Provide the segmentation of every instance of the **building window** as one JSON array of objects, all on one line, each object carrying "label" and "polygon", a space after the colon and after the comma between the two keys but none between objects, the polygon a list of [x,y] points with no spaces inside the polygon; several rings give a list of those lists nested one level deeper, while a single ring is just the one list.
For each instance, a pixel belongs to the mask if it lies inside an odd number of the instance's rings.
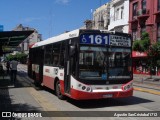
[{"label": "building window", "polygon": [[119,18],[119,8],[117,8],[115,14],[115,20],[118,20]]},{"label": "building window", "polygon": [[142,0],[142,10],[146,10],[146,0]]},{"label": "building window", "polygon": [[132,35],[133,41],[137,40],[137,30],[133,30],[132,33]]},{"label": "building window", "polygon": [[160,42],[160,23],[157,23],[157,41]]},{"label": "building window", "polygon": [[138,3],[137,2],[133,4],[133,17],[136,16],[137,16]]},{"label": "building window", "polygon": [[121,19],[123,19],[124,7],[121,7]]},{"label": "building window", "polygon": [[160,0],[158,0],[158,11],[160,11]]}]

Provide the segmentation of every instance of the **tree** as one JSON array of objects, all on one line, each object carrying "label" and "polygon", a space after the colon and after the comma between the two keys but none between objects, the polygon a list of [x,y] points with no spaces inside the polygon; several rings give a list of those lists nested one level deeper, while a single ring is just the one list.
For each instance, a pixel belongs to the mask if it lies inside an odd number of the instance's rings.
[{"label": "tree", "polygon": [[150,59],[152,64],[151,67],[157,67],[155,66],[160,67],[160,42],[158,42],[153,44],[152,44],[148,50],[148,54],[146,55],[148,55]]},{"label": "tree", "polygon": [[6,56],[6,60],[9,61],[13,60],[15,56],[16,55],[9,54]]},{"label": "tree", "polygon": [[26,63],[27,59],[27,54],[23,53],[17,53],[16,56],[17,60],[18,60],[22,63]]},{"label": "tree", "polygon": [[143,32],[141,36],[141,40],[135,40],[133,44],[133,50],[141,52],[148,51],[150,46],[150,41],[149,34],[145,32]]},{"label": "tree", "polygon": [[[150,41],[149,34],[145,32],[143,32],[141,38],[141,40],[136,40],[133,44],[133,50],[141,52],[146,52],[148,57],[148,67],[150,67],[150,71],[152,71],[155,67],[159,67],[160,69],[160,42],[155,42],[157,43],[150,44]],[[151,76],[153,73],[154,72],[151,72]]]},{"label": "tree", "polygon": [[14,55],[10,54],[6,56],[6,59],[10,61],[14,59],[15,57],[19,62],[23,63],[26,63],[27,59],[27,54],[23,53],[17,53]]}]

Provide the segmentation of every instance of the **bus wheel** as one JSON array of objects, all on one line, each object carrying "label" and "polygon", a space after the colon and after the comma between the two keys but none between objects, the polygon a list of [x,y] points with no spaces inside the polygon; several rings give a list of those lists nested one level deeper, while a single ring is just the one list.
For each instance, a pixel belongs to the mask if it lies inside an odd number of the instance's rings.
[{"label": "bus wheel", "polygon": [[59,79],[56,83],[56,90],[55,91],[58,98],[62,100],[65,98],[64,94],[63,96],[60,90],[60,83]]}]

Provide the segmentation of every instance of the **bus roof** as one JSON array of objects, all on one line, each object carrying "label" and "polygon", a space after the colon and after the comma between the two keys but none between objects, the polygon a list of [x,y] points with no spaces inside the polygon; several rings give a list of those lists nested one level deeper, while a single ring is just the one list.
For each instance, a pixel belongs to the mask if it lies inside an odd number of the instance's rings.
[{"label": "bus roof", "polygon": [[80,29],[75,29],[77,30],[74,30],[70,32],[64,33],[60,35],[53,37],[47,39],[36,43],[30,48],[33,48],[45,45],[56,42],[66,40],[72,38],[80,36],[79,35]]},{"label": "bus roof", "polygon": [[81,29],[77,29],[75,30],[61,34],[57,36],[52,37],[42,41],[35,43],[31,48],[39,47],[42,46],[53,43],[65,40],[72,38],[78,37],[79,36],[81,31],[89,32],[93,31],[101,33],[106,33],[115,34],[119,35],[118,34],[128,35],[126,36],[130,35],[126,33],[119,33],[114,31],[100,30],[96,29],[98,30],[93,30]]}]

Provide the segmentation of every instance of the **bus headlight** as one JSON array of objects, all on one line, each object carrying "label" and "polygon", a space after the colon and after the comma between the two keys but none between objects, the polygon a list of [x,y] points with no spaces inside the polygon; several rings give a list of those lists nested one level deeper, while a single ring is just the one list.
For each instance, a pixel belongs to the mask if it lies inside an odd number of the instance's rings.
[{"label": "bus headlight", "polygon": [[85,90],[86,88],[86,86],[82,86],[82,90]]},{"label": "bus headlight", "polygon": [[87,87],[86,91],[90,91],[92,89],[89,87]]},{"label": "bus headlight", "polygon": [[82,84],[78,84],[78,88],[83,91],[91,92],[91,88],[92,87],[88,86]]},{"label": "bus headlight", "polygon": [[133,87],[133,83],[131,82],[127,84],[122,87],[124,91],[125,89],[125,91],[131,89]]},{"label": "bus headlight", "polygon": [[81,87],[83,85],[79,84],[78,83],[78,87]]}]

